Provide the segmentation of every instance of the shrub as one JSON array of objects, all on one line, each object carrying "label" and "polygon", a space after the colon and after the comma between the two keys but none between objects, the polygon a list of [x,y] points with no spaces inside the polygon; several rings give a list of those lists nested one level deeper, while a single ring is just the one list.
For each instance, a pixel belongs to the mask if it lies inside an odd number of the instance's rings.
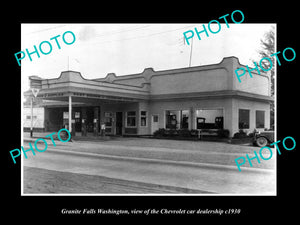
[{"label": "shrub", "polygon": [[178,136],[179,132],[178,134],[178,130],[174,129],[170,129],[168,133],[170,137]]},{"label": "shrub", "polygon": [[178,131],[178,135],[181,137],[191,137],[191,131],[187,129],[181,129],[179,130]]},{"label": "shrub", "polygon": [[228,138],[229,136],[229,132],[230,134],[229,130],[225,129],[219,129],[217,132],[218,137],[223,138]]},{"label": "shrub", "polygon": [[240,138],[244,138],[247,137],[246,131],[245,133],[241,128],[239,131],[240,132],[235,133],[233,136],[233,138],[238,138],[236,139]]},{"label": "shrub", "polygon": [[162,137],[166,135],[166,129],[162,128],[161,128],[157,130],[152,134],[156,137]]},{"label": "shrub", "polygon": [[191,136],[198,136],[198,130],[192,129],[190,132]]}]

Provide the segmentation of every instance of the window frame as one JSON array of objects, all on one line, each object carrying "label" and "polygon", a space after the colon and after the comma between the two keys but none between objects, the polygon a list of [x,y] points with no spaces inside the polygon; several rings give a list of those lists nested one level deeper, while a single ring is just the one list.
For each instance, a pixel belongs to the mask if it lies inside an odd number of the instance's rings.
[{"label": "window frame", "polygon": [[[137,115],[136,111],[126,111],[125,114],[125,121],[126,119],[125,123],[125,127],[128,128],[136,128],[137,126]],[[133,126],[129,126],[128,123],[128,117],[133,118],[135,118],[135,125]],[[129,112],[133,112],[135,113],[134,117],[133,115],[128,115]]]},{"label": "window frame", "polygon": [[[165,129],[189,129],[190,127],[190,121],[191,111],[188,109],[181,109],[177,110],[173,109],[174,110],[164,110],[164,125]],[[176,124],[171,125],[176,127],[174,128],[170,128],[169,124],[167,128],[167,124],[168,120],[167,117],[167,112],[169,112],[169,114],[168,116],[170,116],[170,112],[174,114],[175,114],[176,118]],[[187,128],[183,128],[183,111],[187,111],[188,113],[187,126],[188,126]]]},{"label": "window frame", "polygon": [[[238,111],[238,129],[250,129],[250,120],[251,110],[249,109],[239,108]],[[241,118],[240,113],[241,110],[247,111],[248,113],[248,123],[247,125],[249,126],[245,127],[246,126],[240,127],[240,125],[241,121],[240,123],[240,116]]]},{"label": "window frame", "polygon": [[[265,128],[265,110],[255,110],[255,127],[259,129],[264,128]],[[258,112],[262,112],[263,114],[263,127],[258,127],[257,124],[257,118],[258,118],[257,114]]]},{"label": "window frame", "polygon": [[[141,110],[140,113],[140,126],[143,127],[148,127],[148,111],[144,110]],[[142,119],[145,119],[145,125],[142,125]],[[145,115],[142,115],[142,112],[145,112]]]},{"label": "window frame", "polygon": [[[104,113],[104,117],[105,127],[111,128],[115,125],[113,125],[114,120],[114,116],[113,112],[109,111],[105,112]],[[109,118],[110,118],[111,122],[111,126],[107,125],[106,122],[107,124],[106,119]]]}]

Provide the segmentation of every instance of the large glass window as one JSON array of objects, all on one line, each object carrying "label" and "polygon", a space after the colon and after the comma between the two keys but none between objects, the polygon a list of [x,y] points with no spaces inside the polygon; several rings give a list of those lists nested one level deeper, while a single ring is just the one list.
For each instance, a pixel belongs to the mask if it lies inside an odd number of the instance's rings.
[{"label": "large glass window", "polygon": [[181,113],[181,128],[184,129],[188,129],[189,127],[189,110],[182,110]]},{"label": "large glass window", "polygon": [[199,109],[197,110],[196,111],[196,129],[223,129],[223,109]]},{"label": "large glass window", "polygon": [[129,127],[135,127],[136,125],[136,112],[134,111],[129,111],[128,113],[127,111],[126,118],[126,126]]},{"label": "large glass window", "polygon": [[264,128],[265,126],[265,111],[263,111],[257,110],[256,113],[256,128]]},{"label": "large glass window", "polygon": [[249,129],[250,114],[250,110],[244,109],[239,109],[239,129]]},{"label": "large glass window", "polygon": [[166,128],[169,129],[188,129],[189,127],[189,110],[167,110],[165,114],[166,116]]}]

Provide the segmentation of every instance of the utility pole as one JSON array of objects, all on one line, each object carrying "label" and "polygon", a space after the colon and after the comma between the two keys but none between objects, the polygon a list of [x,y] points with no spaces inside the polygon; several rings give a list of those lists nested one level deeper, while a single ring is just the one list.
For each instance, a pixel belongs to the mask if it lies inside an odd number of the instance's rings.
[{"label": "utility pole", "polygon": [[31,120],[30,133],[30,137],[33,137],[33,97],[31,97],[31,102],[30,100],[31,106]]}]

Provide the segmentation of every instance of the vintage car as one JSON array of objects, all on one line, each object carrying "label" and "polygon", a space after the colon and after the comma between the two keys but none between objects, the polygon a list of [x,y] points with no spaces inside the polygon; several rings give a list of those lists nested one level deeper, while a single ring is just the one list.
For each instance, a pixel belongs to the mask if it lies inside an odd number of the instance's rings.
[{"label": "vintage car", "polygon": [[274,131],[272,130],[268,130],[270,131],[255,131],[254,133],[253,140],[253,144],[259,146],[259,147],[263,147],[268,145],[274,142]]}]

